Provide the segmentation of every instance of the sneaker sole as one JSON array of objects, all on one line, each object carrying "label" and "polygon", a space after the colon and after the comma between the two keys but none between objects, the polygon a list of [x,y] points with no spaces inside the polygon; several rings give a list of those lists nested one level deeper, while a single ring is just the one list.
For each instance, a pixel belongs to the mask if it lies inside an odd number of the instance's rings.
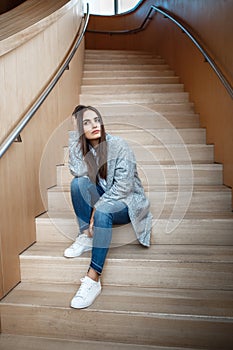
[{"label": "sneaker sole", "polygon": [[67,258],[73,258],[81,256],[82,254],[93,249],[92,248],[91,246],[90,248],[86,249],[79,254],[77,255],[66,255],[64,252],[64,257]]}]

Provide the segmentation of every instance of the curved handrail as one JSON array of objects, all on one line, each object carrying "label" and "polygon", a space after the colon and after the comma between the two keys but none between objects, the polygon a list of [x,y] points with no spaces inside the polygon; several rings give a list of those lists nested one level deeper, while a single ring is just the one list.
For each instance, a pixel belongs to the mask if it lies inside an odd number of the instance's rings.
[{"label": "curved handrail", "polygon": [[28,123],[42,104],[59,80],[68,66],[81,43],[89,21],[89,4],[87,4],[87,10],[84,23],[82,22],[79,28],[78,32],[68,53],[66,57],[61,64],[57,70],[54,76],[49,83],[43,92],[39,96],[35,102],[25,115],[9,135],[3,142],[0,146],[0,159],[4,155],[7,150],[19,135],[20,133]]},{"label": "curved handrail", "polygon": [[[134,29],[129,30],[107,31],[102,31],[87,29],[87,32],[91,33],[106,34],[112,35],[117,34],[133,34],[139,32],[143,30],[147,27],[148,23],[147,22],[153,17],[150,17],[151,13],[154,11],[154,7],[153,9],[151,5],[151,7],[147,14],[145,18],[139,27]],[[119,15],[122,15],[128,14],[127,12],[125,13]],[[140,4],[136,7],[137,10],[137,8]]]},{"label": "curved handrail", "polygon": [[182,24],[180,20],[176,19],[174,15],[159,6],[151,5],[150,9],[140,27],[133,29],[129,30],[117,31],[102,31],[88,30],[86,31],[91,33],[108,34],[112,35],[117,34],[132,34],[136,33],[145,29],[148,24],[148,20],[152,19],[151,14],[153,10],[163,15],[177,25],[191,40],[203,55],[205,59],[210,65],[232,98],[233,98],[233,88],[230,83],[217,65],[211,57],[207,52],[207,51],[201,44],[193,34]]}]

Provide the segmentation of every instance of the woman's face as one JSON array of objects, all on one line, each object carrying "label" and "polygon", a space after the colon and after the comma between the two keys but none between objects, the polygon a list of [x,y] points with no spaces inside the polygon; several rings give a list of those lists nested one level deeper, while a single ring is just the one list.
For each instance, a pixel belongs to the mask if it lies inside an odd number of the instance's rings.
[{"label": "woman's face", "polygon": [[88,110],[84,112],[83,117],[83,128],[86,139],[88,139],[93,146],[99,143],[99,139],[101,136],[101,122],[99,117],[95,112],[91,110]]}]

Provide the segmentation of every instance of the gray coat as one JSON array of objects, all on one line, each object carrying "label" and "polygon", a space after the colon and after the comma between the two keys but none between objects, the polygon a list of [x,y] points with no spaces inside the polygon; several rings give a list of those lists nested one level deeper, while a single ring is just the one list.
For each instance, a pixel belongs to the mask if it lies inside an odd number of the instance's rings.
[{"label": "gray coat", "polygon": [[[103,194],[95,205],[96,210],[102,201],[110,201],[111,199],[123,201],[128,207],[128,211],[131,222],[137,238],[140,243],[145,246],[150,246],[150,238],[152,223],[152,215],[149,209],[149,202],[145,195],[141,182],[138,175],[135,157],[133,152],[125,140],[119,137],[108,134],[106,135],[107,147],[107,167],[106,192]],[[87,175],[87,167],[80,148],[78,144],[78,133],[74,131],[69,133],[69,167],[73,176],[81,177]]]}]

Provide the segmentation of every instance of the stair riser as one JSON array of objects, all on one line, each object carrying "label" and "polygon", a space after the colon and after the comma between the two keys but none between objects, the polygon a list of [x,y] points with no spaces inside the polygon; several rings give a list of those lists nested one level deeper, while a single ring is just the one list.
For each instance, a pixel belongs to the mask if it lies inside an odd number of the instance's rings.
[{"label": "stair riser", "polygon": [[85,54],[85,61],[86,63],[90,63],[90,62],[94,64],[97,63],[110,63],[111,65],[111,61],[116,61],[120,63],[124,61],[129,61],[137,64],[138,62],[142,63],[150,61],[153,62],[153,61],[164,62],[164,60],[162,61],[158,61],[163,59],[159,56],[155,56],[150,54],[134,55],[136,54],[127,54],[123,55],[113,54],[110,55],[102,53],[103,54]]},{"label": "stair riser", "polygon": [[[190,196],[190,192],[182,194],[187,201],[181,204],[177,205],[177,200],[178,196],[177,192],[150,192],[149,197],[151,204],[152,210],[154,217],[158,217],[162,211],[167,212],[171,212],[176,203],[178,212],[185,212],[187,208],[189,211],[198,212],[202,211],[206,212],[210,212],[231,211],[231,192],[224,192],[222,193],[217,191],[209,192],[195,192],[194,190],[188,209],[184,203],[187,203]],[[73,211],[69,192],[56,192],[48,191],[48,207],[49,211]]]},{"label": "stair riser", "polygon": [[114,52],[108,52],[108,53],[103,50],[100,51],[102,52],[86,52],[85,50],[85,60],[91,59],[96,60],[106,60],[111,61],[111,59],[161,59],[161,56],[157,55],[153,55],[152,53],[146,52],[138,52],[140,53],[132,52],[120,52],[122,53]]},{"label": "stair riser", "polygon": [[[2,308],[2,317],[4,321],[2,328],[2,332],[11,334],[14,329],[14,334],[35,335],[40,337],[61,338],[69,340],[88,340],[137,344],[143,344],[147,350],[146,345],[154,345],[164,346],[171,346],[171,349],[181,348],[185,350],[189,347],[214,350],[225,349],[229,349],[228,345],[231,343],[231,324],[215,320],[204,320],[169,317],[157,314],[153,317],[139,315],[120,313],[106,313],[102,311],[95,313],[84,310],[74,310],[67,308],[54,308],[27,306],[13,306],[9,305]],[[22,314],[24,318],[22,323]]]},{"label": "stair riser", "polygon": [[105,74],[105,71],[118,71],[118,70],[122,71],[127,70],[131,71],[133,70],[148,71],[165,70],[169,70],[170,67],[167,65],[157,63],[159,64],[97,64],[99,65],[93,64],[84,64],[84,72],[89,71],[101,71]]},{"label": "stair riser", "polygon": [[[145,124],[143,124],[143,129],[141,126],[141,129],[145,130],[150,128],[149,124],[154,130],[155,128],[160,129],[168,129],[168,125],[171,129],[182,128],[195,128],[199,127],[199,117],[194,115],[190,117],[189,115],[187,119],[185,119],[179,116],[174,115],[164,115],[161,117],[157,118],[156,122],[155,120],[150,122],[145,119]],[[118,132],[118,130],[132,130],[132,131],[139,128],[139,126],[137,120],[138,119],[136,116],[134,121],[132,121],[132,118],[125,118],[124,122],[123,120],[122,122],[123,116],[121,119],[120,117],[115,120],[114,121],[112,117],[105,117],[107,116],[103,117],[104,123],[106,125],[110,127],[114,127],[115,131]]]},{"label": "stair riser", "polygon": [[[187,149],[183,149],[167,146],[169,147],[160,147],[152,149],[145,147],[141,148],[137,147],[136,149],[134,146],[134,151],[138,164],[145,164],[154,162],[154,164],[184,164],[199,163],[197,164],[212,163],[214,157],[213,146],[202,146],[198,147],[188,146]],[[68,164],[68,151],[66,148],[64,151],[64,164]]]},{"label": "stair riser", "polygon": [[[169,186],[172,185],[182,186],[187,185],[205,185],[203,186],[212,185],[222,185],[222,170],[218,169],[197,169],[193,168],[191,172],[190,167],[186,169],[180,168],[178,164],[175,169],[171,169],[161,164],[157,169],[147,167],[147,169],[145,165],[138,165],[138,173],[142,182],[142,184],[146,186],[161,185]],[[61,180],[63,177],[62,173]],[[70,183],[70,181],[67,182]]]},{"label": "stair riser", "polygon": [[117,55],[113,54],[109,56],[104,54],[100,55],[92,54],[94,55],[85,55],[85,63],[90,64],[119,64],[125,64],[123,63],[130,64],[165,64],[165,60],[163,59],[159,56],[147,55],[143,55],[137,56],[132,54],[130,55]]},{"label": "stair riser", "polygon": [[[136,125],[134,129],[132,124],[132,129],[128,129],[123,130],[119,129],[119,124],[115,124],[112,122],[111,124],[105,123],[105,128],[106,132],[112,135],[121,137],[130,143],[133,143],[137,145],[154,145],[158,146],[171,147],[183,145],[189,149],[192,147],[195,148],[203,148],[203,152],[206,149],[212,149],[213,151],[214,145],[205,145],[206,139],[206,133],[204,129],[177,129],[173,128],[167,129],[155,129],[145,130]],[[67,151],[65,146],[65,148],[65,154]]]},{"label": "stair riser", "polygon": [[[198,219],[182,220],[178,226],[170,233],[167,233],[167,226],[169,218],[169,214],[167,220],[157,219],[152,227],[151,244],[180,244],[213,245],[233,245],[233,220],[204,220]],[[70,242],[76,239],[78,228],[76,219],[42,219],[38,218],[36,222],[37,242],[66,242]],[[121,246],[125,244],[139,244],[135,239],[135,234],[130,223],[119,228],[114,228],[113,231],[112,246]]]},{"label": "stair riser", "polygon": [[124,118],[131,117],[129,118],[136,117],[140,117],[141,119],[140,125],[142,125],[142,120],[147,119],[147,116],[155,118],[157,113],[161,113],[165,116],[170,115],[182,116],[183,118],[187,118],[194,115],[194,108],[193,104],[188,101],[187,102],[166,104],[162,103],[150,103],[145,105],[120,103],[116,105],[116,104],[109,103],[97,105],[97,107],[100,111],[103,116],[107,116],[116,118],[124,116]]},{"label": "stair riser", "polygon": [[[103,284],[134,285],[134,286],[166,288],[212,289],[231,290],[233,287],[233,278],[232,265],[227,263],[209,262],[190,262],[190,263],[179,261],[179,257],[174,261],[160,261],[135,259],[111,259],[111,248],[108,257],[105,263],[104,272],[102,279]],[[49,281],[51,283],[79,283],[79,281],[87,272],[90,262],[91,253],[87,252],[80,257],[75,259],[69,259],[63,258],[63,249],[60,252],[60,258],[56,257],[26,257],[20,256],[21,272],[21,281],[26,282],[33,281],[39,283],[45,283]],[[122,267],[124,267],[124,275],[122,272]]]},{"label": "stair riser", "polygon": [[213,147],[202,146],[198,147],[188,146],[185,148],[180,148],[165,146],[167,147],[152,148],[140,147],[134,148],[135,155],[138,163],[144,163],[148,162],[149,163],[154,162],[154,164],[159,164],[165,162],[171,164],[175,164],[198,163],[212,163],[214,158],[213,153]]},{"label": "stair riser", "polygon": [[135,77],[140,78],[150,78],[156,77],[154,78],[161,77],[168,77],[173,76],[175,75],[173,71],[169,69],[158,69],[153,71],[149,70],[148,71],[142,70],[134,71],[136,70],[125,70],[109,71],[105,71],[103,75],[103,71],[84,71],[83,73],[83,77],[84,79],[88,78],[96,79],[101,78],[105,79],[106,78],[118,79],[119,78],[131,78],[135,79]]},{"label": "stair riser", "polygon": [[150,51],[132,50],[117,50],[99,49],[85,49],[85,57],[89,57],[91,55],[95,55],[99,57],[105,56],[108,57],[114,56],[127,57],[133,55],[136,57],[147,56],[153,57],[160,58],[160,56],[155,54]]},{"label": "stair riser", "polygon": [[143,103],[141,104],[154,103],[177,103],[188,102],[188,93],[184,92],[176,92],[178,93],[173,92],[173,93],[168,92],[166,93],[156,93],[134,94],[134,93],[126,95],[124,94],[114,95],[116,94],[110,95],[100,95],[80,94],[80,104],[89,105],[94,105],[104,103],[127,103],[138,104]]},{"label": "stair riser", "polygon": [[105,59],[101,57],[101,59],[98,59],[89,57],[85,59],[85,65],[89,65],[98,67],[99,65],[103,66],[104,65],[149,65],[155,65],[159,64],[160,65],[165,64],[165,63],[164,59],[158,58],[148,58],[144,57],[140,58],[135,57],[122,58],[112,57],[111,59],[107,58]]},{"label": "stair riser", "polygon": [[111,85],[109,84],[116,85],[124,85],[133,84],[131,85],[138,84],[175,84],[179,83],[179,79],[178,77],[170,76],[155,77],[139,78],[127,77],[129,78],[120,78],[116,76],[115,78],[100,78],[102,77],[96,78],[83,78],[82,82],[82,86],[84,87],[92,85]]},{"label": "stair riser", "polygon": [[[179,186],[188,185],[217,185],[222,184],[222,173],[221,169],[215,169],[211,168],[196,169],[189,166],[182,168],[178,166],[174,166],[174,169],[164,165],[159,166],[155,168],[138,164],[138,172],[141,179],[143,185],[147,186],[160,185],[181,185]],[[70,184],[73,177],[70,173],[68,167],[64,166],[58,166],[57,169],[57,185],[62,186]],[[155,158],[154,163],[158,163]],[[146,154],[143,160],[146,160]],[[193,172],[193,178],[191,177]],[[151,154],[150,157],[151,160]]]},{"label": "stair riser", "polygon": [[108,94],[112,94],[135,93],[148,93],[153,93],[174,92],[183,92],[184,88],[182,84],[151,84],[147,85],[147,84],[143,85],[137,84],[139,85],[128,85],[124,86],[118,85],[110,85],[104,86],[106,85],[90,86],[82,86],[81,90],[81,94],[85,94],[102,95],[105,93]]},{"label": "stair riser", "polygon": [[199,127],[199,116],[195,115],[189,115],[185,116],[177,115],[167,115],[163,112],[159,113],[159,112],[154,115],[150,117],[149,116],[145,116],[144,120],[142,125],[141,116],[130,116],[132,115],[124,116],[119,115],[117,116],[108,116],[104,115],[103,118],[104,123],[106,126],[106,128],[115,128],[116,133],[120,130],[131,130],[131,133],[134,129],[138,130],[163,129],[174,134],[176,132],[176,128],[195,128]]},{"label": "stair riser", "polygon": [[[127,129],[119,129],[119,125],[114,123],[110,124],[105,123],[105,128],[106,132],[112,135],[121,137],[129,143],[138,147],[141,145],[141,147],[149,145],[150,146],[159,146],[165,148],[178,148],[186,148],[190,152],[195,149],[199,150],[204,153],[207,151],[213,153],[214,147],[213,145],[205,145],[206,137],[206,133],[204,129],[174,129],[176,128],[168,129],[156,129],[144,130],[137,126],[133,127],[133,125]],[[67,156],[68,152],[67,147],[64,147],[64,155]],[[211,157],[211,162],[213,162],[213,154]],[[200,154],[200,159],[203,159],[202,154]],[[155,147],[157,155],[158,150]]]}]

